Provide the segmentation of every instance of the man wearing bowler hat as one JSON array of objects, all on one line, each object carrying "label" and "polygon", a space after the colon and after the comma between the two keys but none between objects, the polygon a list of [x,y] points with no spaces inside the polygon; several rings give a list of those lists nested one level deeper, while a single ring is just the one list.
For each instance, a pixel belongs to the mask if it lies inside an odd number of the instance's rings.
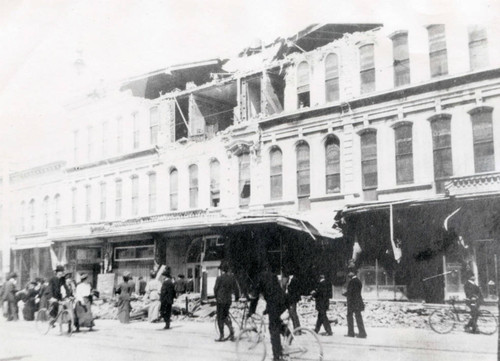
[{"label": "man wearing bowler hat", "polygon": [[172,307],[172,305],[176,296],[175,287],[172,279],[171,274],[170,268],[168,268],[164,271],[163,276],[165,276],[161,289],[160,298],[161,304],[160,309],[160,313],[163,318],[165,322],[164,329],[170,329],[170,322]]},{"label": "man wearing bowler hat", "polygon": [[355,268],[350,268],[348,273],[349,281],[347,287],[347,292],[343,295],[347,297],[347,318],[348,332],[346,337],[355,337],[354,328],[353,315],[355,316],[358,329],[358,338],[366,338],[367,336],[364,326],[363,320],[361,312],[364,311],[364,303],[361,295],[362,285],[361,281],[356,277],[357,271]]},{"label": "man wearing bowler hat", "polygon": [[216,342],[227,341],[224,337],[224,323],[228,326],[230,334],[227,339],[234,341],[234,331],[231,320],[229,316],[229,312],[232,301],[232,294],[234,293],[236,301],[239,297],[239,289],[236,281],[233,275],[228,273],[229,269],[227,263],[223,262],[219,267],[222,274],[218,276],[215,283],[214,292],[216,299],[217,320],[219,331],[219,338],[215,340]]},{"label": "man wearing bowler hat", "polygon": [[61,287],[66,287],[64,275],[64,268],[62,265],[58,265],[55,270],[55,274],[49,281],[47,293],[47,297],[51,306],[50,311],[50,315],[55,318],[58,312],[58,306],[59,306],[57,302],[62,300],[63,296],[61,291]]}]

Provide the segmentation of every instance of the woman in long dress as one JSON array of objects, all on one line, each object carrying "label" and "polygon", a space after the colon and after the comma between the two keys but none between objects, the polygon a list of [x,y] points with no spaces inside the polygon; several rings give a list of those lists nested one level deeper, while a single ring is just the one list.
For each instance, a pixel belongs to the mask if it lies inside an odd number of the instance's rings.
[{"label": "woman in long dress", "polygon": [[146,299],[150,301],[148,308],[148,322],[155,322],[159,320],[160,316],[160,304],[161,306],[160,298],[160,294],[162,283],[156,278],[156,274],[153,270],[149,273],[151,278],[148,282],[146,286],[145,293]]},{"label": "woman in long dress", "polygon": [[91,330],[94,325],[93,316],[91,311],[92,297],[92,292],[90,283],[88,281],[88,275],[85,273],[81,273],[80,278],[81,282],[76,286],[75,296],[76,300],[75,309],[75,323],[76,331],[78,332],[80,327],[87,327]]},{"label": "woman in long dress", "polygon": [[130,302],[131,295],[135,288],[135,285],[128,281],[131,279],[129,271],[123,274],[123,282],[119,284],[115,292],[118,296],[118,305],[117,303],[118,311],[118,318],[121,323],[129,323],[130,317],[130,313],[131,309]]}]

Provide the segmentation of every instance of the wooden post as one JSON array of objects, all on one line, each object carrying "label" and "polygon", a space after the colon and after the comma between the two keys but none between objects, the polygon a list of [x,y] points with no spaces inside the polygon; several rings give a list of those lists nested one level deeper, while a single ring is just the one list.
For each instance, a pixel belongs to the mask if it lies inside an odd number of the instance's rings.
[{"label": "wooden post", "polygon": [[201,299],[204,301],[208,300],[207,299],[207,279],[208,281],[207,272],[205,268],[203,271],[202,269],[202,280]]}]

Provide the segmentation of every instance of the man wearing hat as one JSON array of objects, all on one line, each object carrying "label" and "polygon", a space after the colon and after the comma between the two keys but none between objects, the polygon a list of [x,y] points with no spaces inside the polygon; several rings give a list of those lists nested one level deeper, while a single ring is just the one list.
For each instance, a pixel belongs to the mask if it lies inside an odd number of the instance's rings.
[{"label": "man wearing hat", "polygon": [[47,291],[47,295],[49,302],[52,306],[51,308],[50,315],[55,318],[58,312],[58,305],[57,301],[61,301],[63,298],[61,291],[61,287],[66,287],[65,281],[64,266],[58,265],[55,270],[55,274],[49,281],[48,289]]},{"label": "man wearing hat", "polygon": [[16,296],[17,289],[16,288],[18,274],[13,271],[9,276],[8,281],[4,284],[3,299],[7,304],[7,311],[6,316],[8,321],[18,321],[18,310]]},{"label": "man wearing hat", "polygon": [[318,311],[317,320],[315,328],[315,332],[318,333],[322,325],[324,327],[327,336],[331,336],[333,334],[331,328],[330,323],[327,316],[327,311],[329,307],[329,303],[331,288],[331,283],[327,282],[324,274],[320,274],[318,283],[315,289],[311,294],[315,298],[316,302],[316,310]]},{"label": "man wearing hat", "polygon": [[217,320],[219,331],[219,338],[215,340],[216,342],[227,341],[224,337],[224,323],[228,326],[230,334],[229,333],[228,339],[232,341],[234,340],[234,332],[229,314],[229,310],[232,302],[232,294],[234,293],[236,301],[239,297],[239,289],[236,281],[233,275],[228,273],[229,268],[226,263],[222,263],[219,267],[222,274],[218,276],[215,283],[214,292],[216,299]]},{"label": "man wearing hat", "polygon": [[470,309],[470,313],[471,317],[467,325],[464,327],[466,332],[474,333],[478,333],[477,328],[477,322],[479,315],[479,311],[480,305],[482,301],[482,294],[479,287],[475,282],[475,278],[474,274],[471,274],[468,279],[468,280],[464,285],[464,290],[466,298],[466,303]]},{"label": "man wearing hat", "polygon": [[355,316],[358,329],[358,338],[366,338],[367,336],[364,326],[363,320],[361,312],[364,311],[364,303],[361,295],[362,285],[361,281],[356,277],[357,271],[355,268],[350,268],[348,273],[349,281],[347,287],[347,291],[343,295],[347,297],[347,318],[348,332],[346,337],[355,337],[354,328],[353,315]]},{"label": "man wearing hat", "polygon": [[170,329],[170,322],[172,307],[172,305],[176,296],[175,287],[171,275],[170,269],[168,267],[163,274],[165,277],[161,288],[160,299],[161,304],[160,309],[160,313],[163,318],[165,322],[165,326],[164,329]]}]

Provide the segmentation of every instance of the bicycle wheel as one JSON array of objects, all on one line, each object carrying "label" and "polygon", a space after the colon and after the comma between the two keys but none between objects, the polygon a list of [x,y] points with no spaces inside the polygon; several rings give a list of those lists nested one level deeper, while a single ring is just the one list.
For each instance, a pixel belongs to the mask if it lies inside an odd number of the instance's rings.
[{"label": "bicycle wheel", "polygon": [[477,327],[479,332],[483,334],[490,335],[496,332],[497,328],[497,321],[495,316],[490,312],[486,310],[481,310],[477,322]]},{"label": "bicycle wheel", "polygon": [[323,361],[323,350],[321,342],[316,333],[309,329],[304,327],[299,327],[293,330],[292,335],[288,337],[287,341],[283,346],[283,354],[291,360]]},{"label": "bicycle wheel", "polygon": [[438,333],[443,334],[448,333],[454,328],[455,322],[455,317],[453,313],[449,310],[434,310],[429,317],[429,324],[432,330]]},{"label": "bicycle wheel", "polygon": [[60,333],[63,335],[70,336],[72,336],[71,335],[73,331],[73,327],[72,322],[73,324],[73,318],[69,310],[64,310],[60,313],[59,318]]},{"label": "bicycle wheel", "polygon": [[54,323],[49,321],[53,320],[49,314],[49,312],[46,308],[42,308],[36,313],[35,320],[35,326],[38,332],[43,335],[47,334],[53,324]]},{"label": "bicycle wheel", "polygon": [[265,342],[264,335],[258,332],[254,329],[244,329],[239,335],[237,339],[236,345],[236,349],[237,359],[240,361],[263,361],[266,356],[266,346]]}]

